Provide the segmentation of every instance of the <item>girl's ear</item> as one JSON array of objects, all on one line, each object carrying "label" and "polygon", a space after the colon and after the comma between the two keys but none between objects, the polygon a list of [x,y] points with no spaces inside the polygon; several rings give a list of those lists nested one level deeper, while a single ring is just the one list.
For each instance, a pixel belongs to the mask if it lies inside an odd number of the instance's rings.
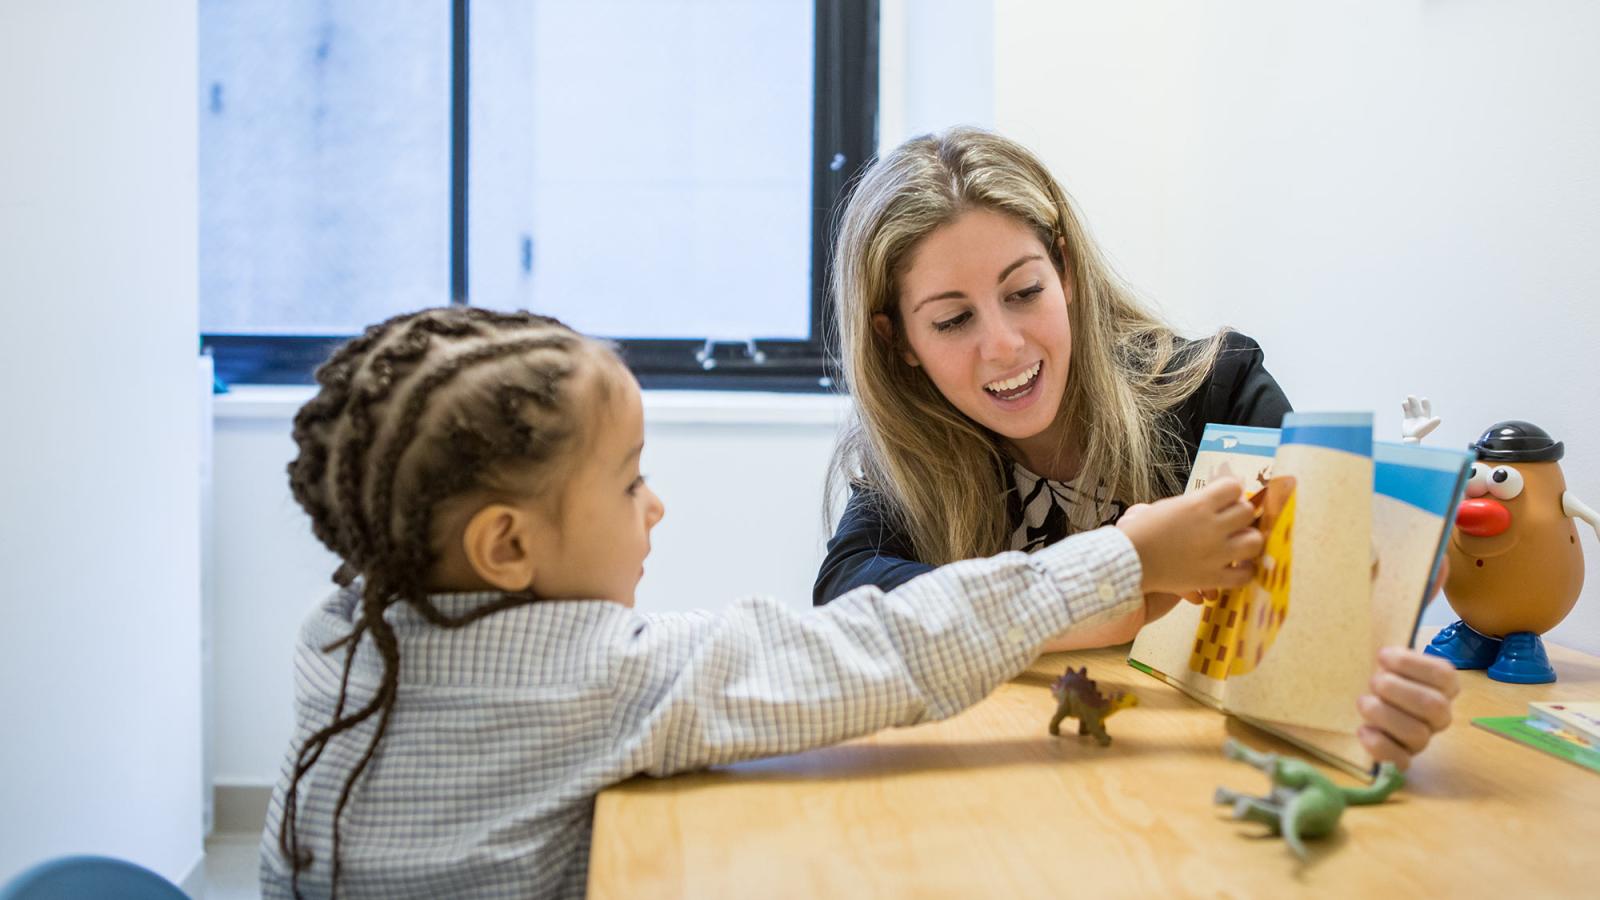
[{"label": "girl's ear", "polygon": [[534,551],[536,524],[532,512],[509,505],[496,503],[484,507],[471,517],[463,532],[463,549],[470,567],[479,578],[501,591],[516,592],[528,589],[533,583],[536,566]]},{"label": "girl's ear", "polygon": [[[888,315],[884,313],[875,313],[872,317],[872,327],[877,336],[884,344],[893,349],[896,343],[893,323]],[[921,363],[914,352],[907,346],[901,355],[907,364],[913,367],[918,367]]]}]

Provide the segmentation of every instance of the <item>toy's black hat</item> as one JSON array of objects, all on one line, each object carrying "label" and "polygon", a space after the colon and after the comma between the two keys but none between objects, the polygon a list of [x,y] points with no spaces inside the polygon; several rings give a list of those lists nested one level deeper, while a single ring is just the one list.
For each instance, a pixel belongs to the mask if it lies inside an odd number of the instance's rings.
[{"label": "toy's black hat", "polygon": [[1468,446],[1481,460],[1507,462],[1543,462],[1560,460],[1564,454],[1563,442],[1554,441],[1546,431],[1528,422],[1517,420],[1509,420],[1497,423],[1485,431],[1476,442]]}]

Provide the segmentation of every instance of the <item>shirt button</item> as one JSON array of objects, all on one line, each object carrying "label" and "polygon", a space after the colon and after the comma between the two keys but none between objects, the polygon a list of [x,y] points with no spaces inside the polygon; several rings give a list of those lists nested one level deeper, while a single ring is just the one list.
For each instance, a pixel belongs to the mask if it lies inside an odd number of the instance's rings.
[{"label": "shirt button", "polygon": [[1101,582],[1098,586],[1097,591],[1100,598],[1105,601],[1109,602],[1115,599],[1117,595],[1116,589],[1108,582]]},{"label": "shirt button", "polygon": [[1018,644],[1022,642],[1025,636],[1024,631],[1018,626],[1012,626],[1005,634],[1006,640],[1012,644]]}]

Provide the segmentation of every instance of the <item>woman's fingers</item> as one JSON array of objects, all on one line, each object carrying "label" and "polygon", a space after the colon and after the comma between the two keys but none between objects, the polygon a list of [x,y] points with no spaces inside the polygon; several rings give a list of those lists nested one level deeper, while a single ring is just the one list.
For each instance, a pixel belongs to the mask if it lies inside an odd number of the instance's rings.
[{"label": "woman's fingers", "polygon": [[1452,718],[1450,698],[1439,688],[1386,671],[1380,671],[1371,678],[1370,685],[1374,697],[1385,705],[1418,721],[1432,732],[1440,731],[1449,726]]},{"label": "woman's fingers", "polygon": [[1411,754],[1420,753],[1426,746],[1434,731],[1427,722],[1371,694],[1358,698],[1358,708],[1367,725],[1377,729]]},{"label": "woman's fingers", "polygon": [[1403,647],[1384,647],[1379,649],[1378,658],[1380,670],[1389,672],[1403,679],[1433,688],[1443,695],[1447,700],[1456,697],[1460,690],[1458,673],[1453,665],[1441,658]]},{"label": "woman's fingers", "polygon": [[1392,739],[1376,728],[1364,725],[1359,728],[1357,734],[1358,740],[1377,762],[1392,762],[1401,770],[1407,769],[1412,755]]}]

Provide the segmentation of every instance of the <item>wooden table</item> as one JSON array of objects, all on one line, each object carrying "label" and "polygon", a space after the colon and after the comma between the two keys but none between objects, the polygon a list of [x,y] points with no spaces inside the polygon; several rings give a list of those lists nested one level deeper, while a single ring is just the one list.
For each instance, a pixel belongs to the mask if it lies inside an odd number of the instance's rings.
[{"label": "wooden table", "polygon": [[[1292,753],[1288,745],[1205,707],[1125,665],[1126,648],[1047,656],[971,710],[943,722],[887,732],[829,748],[664,780],[636,779],[601,793],[597,803],[589,878],[590,897],[943,897],[1356,896],[1491,897],[1600,896],[1600,775],[1470,725],[1472,717],[1521,714],[1534,699],[1600,699],[1600,658],[1550,645],[1558,683],[1519,687],[1491,681],[1481,672],[1464,672],[1454,722],[1413,765],[1407,787],[1383,806],[1351,808],[1334,836],[1310,844],[1311,860],[1303,865],[1261,826],[1232,821],[1211,799],[1216,785],[1265,794],[1265,774],[1222,757],[1219,747],[1229,734],[1254,747]],[[1111,719],[1112,747],[1100,748],[1087,738],[1047,736],[1046,725],[1055,706],[1047,685],[1069,662],[1087,665],[1103,689],[1132,689],[1142,704]]]}]

